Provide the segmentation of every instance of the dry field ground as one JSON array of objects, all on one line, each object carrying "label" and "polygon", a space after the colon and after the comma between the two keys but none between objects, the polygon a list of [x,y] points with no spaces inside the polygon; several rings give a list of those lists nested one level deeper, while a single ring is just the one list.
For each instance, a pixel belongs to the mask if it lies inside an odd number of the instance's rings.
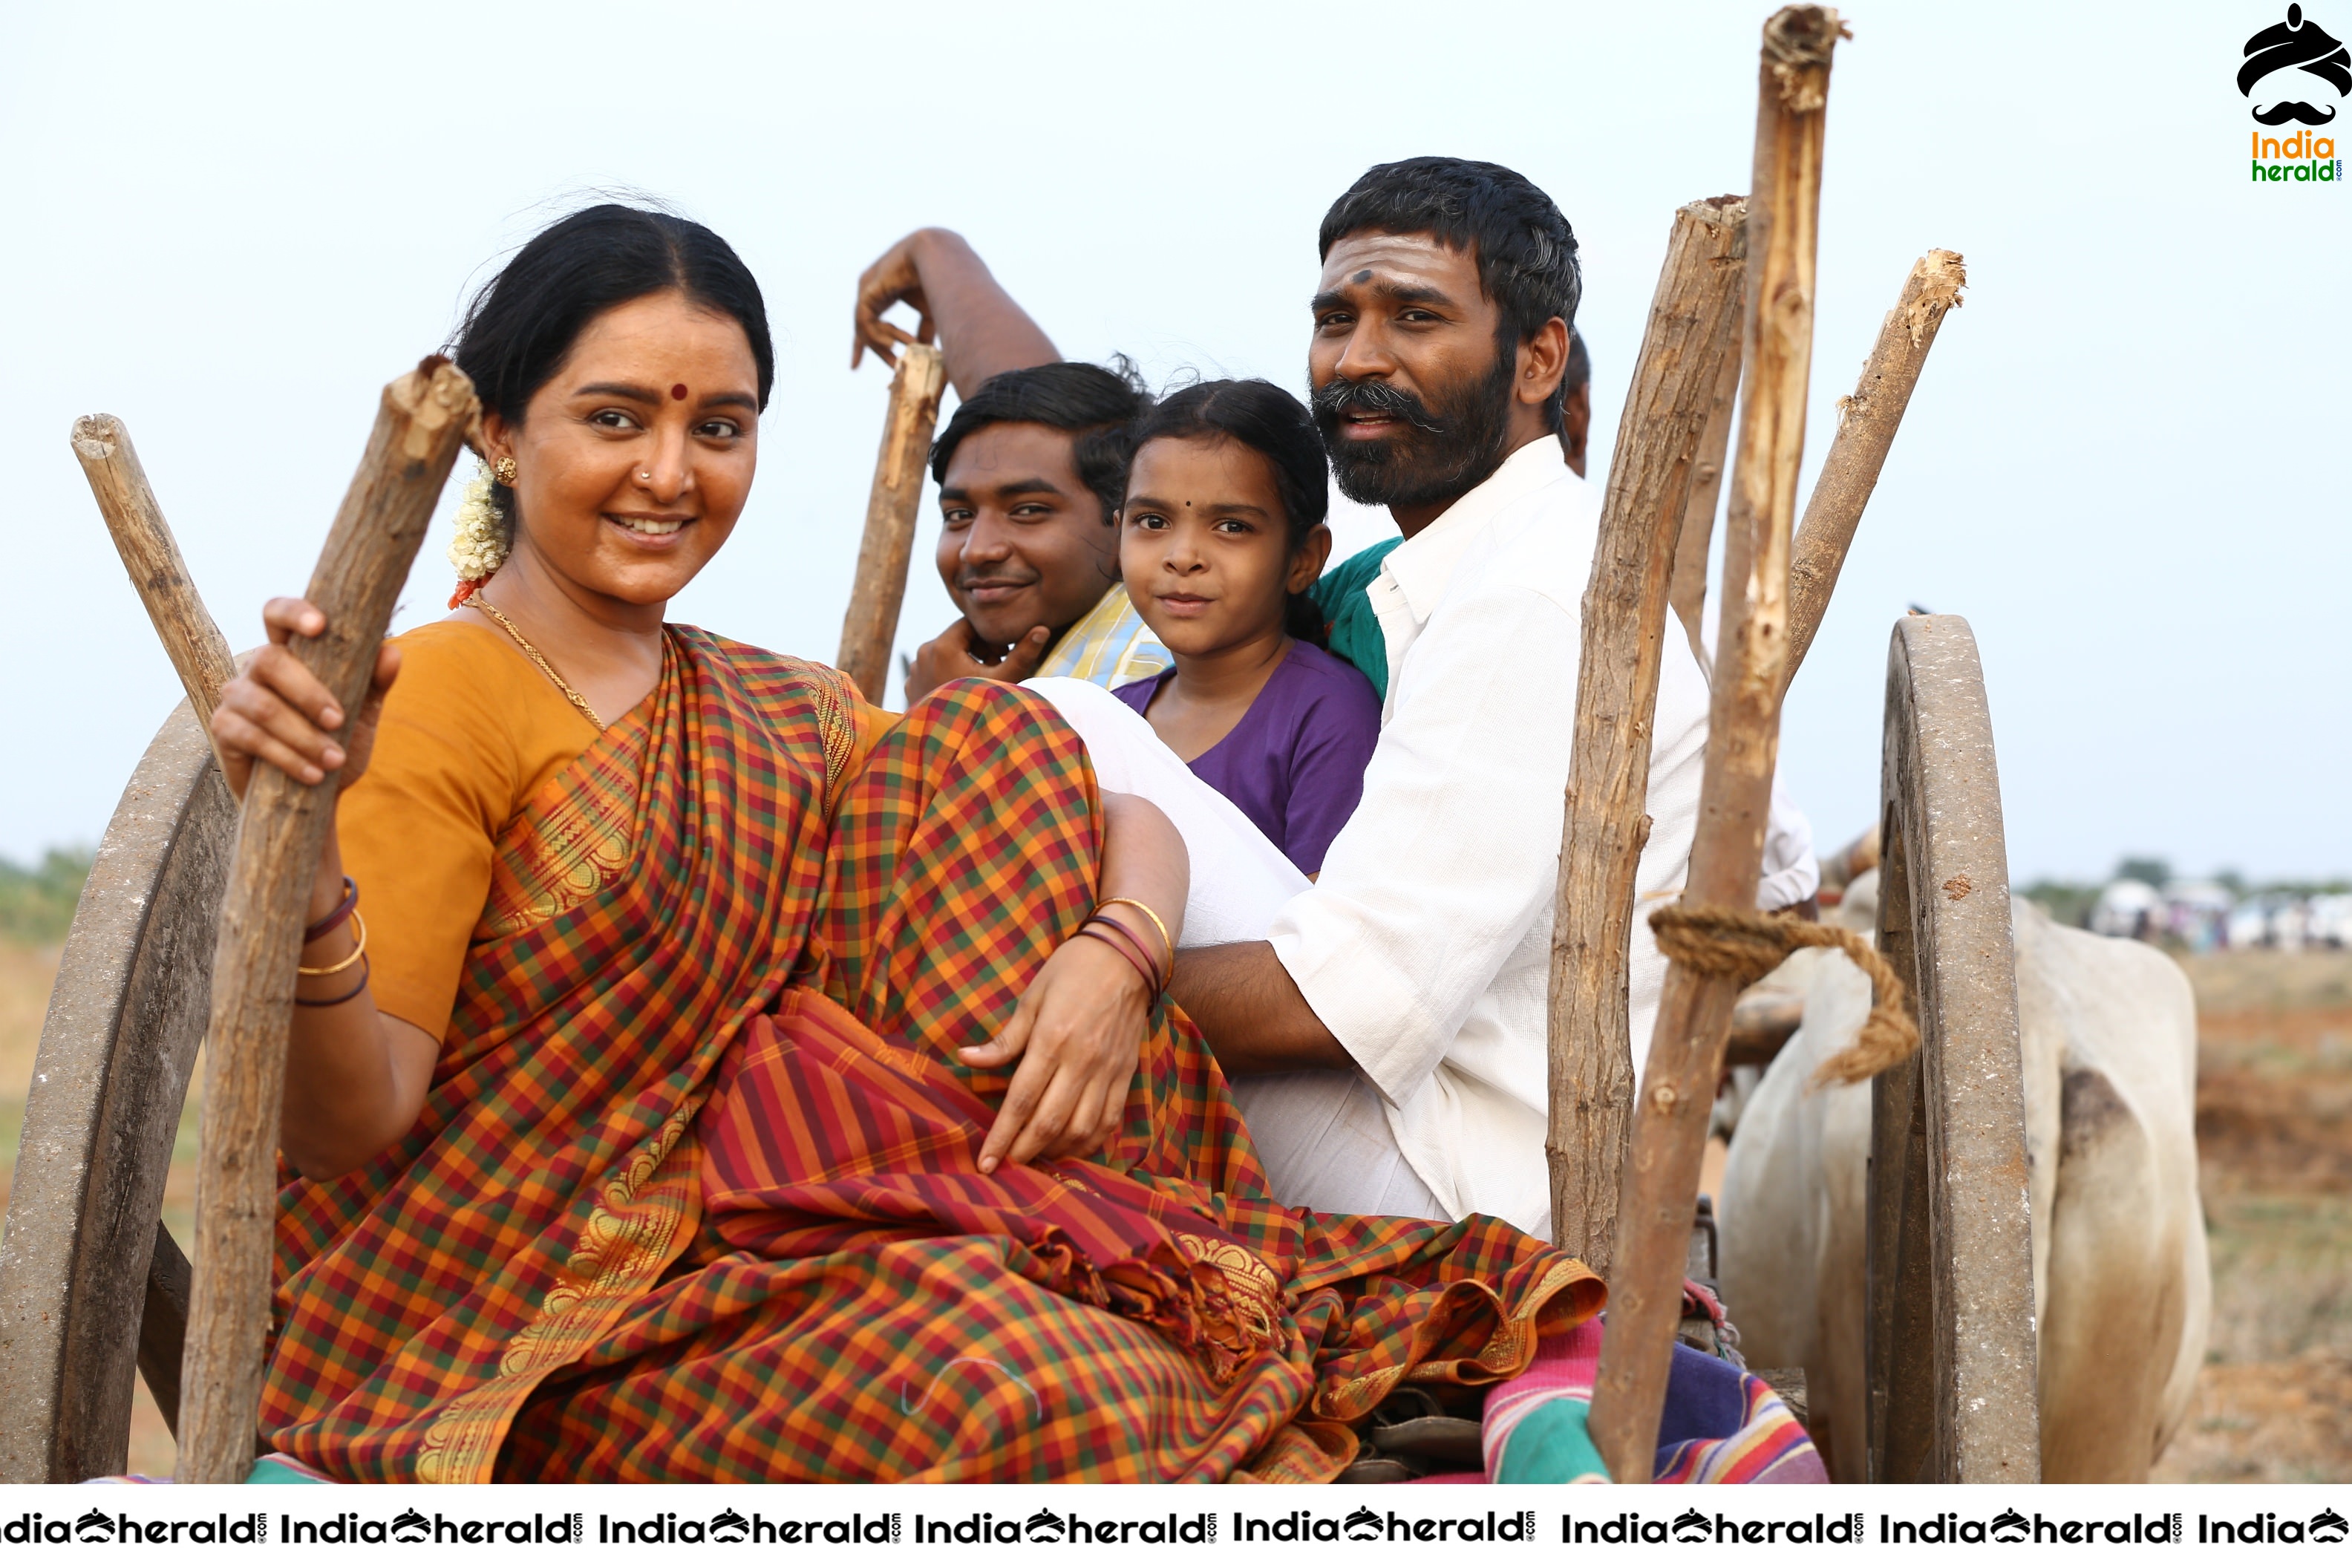
[{"label": "dry field ground", "polygon": [[2215,1310],[2207,1365],[2189,1422],[2158,1467],[2161,1479],[2213,1481],[2352,1481],[2352,952],[2245,952],[2187,958],[2200,1009],[2199,1129],[2203,1195],[2212,1252]]},{"label": "dry field ground", "polygon": [[[2200,1003],[2200,1135],[2215,1289],[2215,1320],[2209,1361],[2188,1425],[2159,1465],[2159,1479],[2217,1481],[2352,1481],[2352,953],[2243,952],[2187,959]],[[57,951],[0,945],[0,1199],[5,1201]],[[190,1243],[196,1116],[193,1103],[183,1124],[167,1196],[165,1220],[185,1247]],[[130,1459],[134,1471],[169,1473],[173,1445],[142,1386]]]}]

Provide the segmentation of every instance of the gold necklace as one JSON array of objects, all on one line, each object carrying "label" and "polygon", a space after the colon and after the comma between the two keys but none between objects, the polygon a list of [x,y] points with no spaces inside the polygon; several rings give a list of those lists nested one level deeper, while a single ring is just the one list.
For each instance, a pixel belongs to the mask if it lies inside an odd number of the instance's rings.
[{"label": "gold necklace", "polygon": [[551,663],[508,617],[478,591],[468,601],[486,612],[539,669],[600,732],[607,727],[586,700],[560,676]]}]

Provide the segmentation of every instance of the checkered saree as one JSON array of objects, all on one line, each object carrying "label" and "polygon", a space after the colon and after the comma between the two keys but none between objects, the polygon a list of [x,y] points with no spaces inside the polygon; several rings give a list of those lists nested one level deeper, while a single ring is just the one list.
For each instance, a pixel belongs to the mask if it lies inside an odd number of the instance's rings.
[{"label": "checkered saree", "polygon": [[1486,1385],[1526,1366],[1538,1336],[1597,1310],[1601,1286],[1582,1267],[1504,1226],[1313,1215],[1276,1206],[1215,1065],[1181,1013],[1156,1015],[1118,1141],[1102,1156],[978,1173],[974,1157],[1007,1079],[961,1066],[952,1048],[991,1037],[1042,962],[1091,910],[1101,818],[1081,744],[1040,700],[1013,688],[959,682],[919,704],[847,781],[844,688],[834,672],[674,628],[659,691],[551,784],[509,829],[426,1109],[415,1131],[367,1168],[332,1183],[289,1180],[280,1197],[278,1322],[262,1419],[278,1449],[350,1479],[1328,1479],[1355,1452],[1349,1426],[1402,1379]]}]

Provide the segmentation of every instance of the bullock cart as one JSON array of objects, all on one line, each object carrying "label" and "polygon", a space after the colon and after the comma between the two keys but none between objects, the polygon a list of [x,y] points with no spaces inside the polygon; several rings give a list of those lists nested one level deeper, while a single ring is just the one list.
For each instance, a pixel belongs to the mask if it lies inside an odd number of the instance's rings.
[{"label": "bullock cart", "polygon": [[[1888,1480],[2034,1479],[2038,1474],[2031,1244],[2006,860],[1992,734],[1974,638],[1958,616],[1908,616],[1894,627],[1886,683],[1881,944],[1916,1000],[1923,1048],[1874,1080],[1870,1195],[1869,1437],[1874,1478]],[[70,1482],[124,1469],[135,1375],[176,1429],[191,1264],[160,1220],[165,1176],[208,1009],[216,924],[236,839],[236,815],[194,707],[184,702],[164,721],[129,781],[107,830],[68,937],[39,1046],[0,1262],[0,1480]]]},{"label": "bullock cart", "polygon": [[[1730,1023],[1738,968],[1679,946],[1638,1102],[1622,999],[1665,609],[1679,610],[1695,649],[1706,546],[1740,390],[1706,782],[1684,904],[1688,929],[1729,930],[1753,891],[1782,693],[1811,641],[1937,325],[1958,300],[1958,257],[1934,251],[1912,271],[1844,413],[1799,531],[1791,528],[1810,356],[1822,130],[1835,13],[1793,5],[1766,24],[1754,189],[1679,212],[1612,459],[1586,624],[1555,936],[1550,1140],[1556,1236],[1610,1279],[1613,1308],[1593,1411],[1593,1434],[1621,1477],[1643,1479],[1696,1202],[1697,1149]],[[182,1444],[183,1477],[233,1479],[247,1462],[266,1330],[276,1091],[299,920],[288,874],[312,856],[302,791],[258,772],[243,832],[205,729],[228,662],[118,424],[102,416],[77,426],[74,442],[118,545],[189,693],[141,758],[106,833],[72,926],[39,1044],[0,1264],[0,1481],[75,1481],[124,1468],[135,1377],[142,1377]],[[1867,1471],[1877,1481],[2034,1481],[2040,1473],[2028,1166],[2006,857],[1990,721],[1973,635],[1958,616],[1909,616],[1890,640],[1882,765],[1880,955],[1915,1024],[1919,1048],[1876,1064],[1868,1196]],[[457,385],[430,363],[394,387],[310,594],[337,625],[380,628],[456,447]],[[928,347],[909,353],[894,384],[840,663],[878,692],[904,585],[940,366]],[[166,1171],[201,1040],[211,1040],[199,1239],[205,1268],[195,1271],[160,1220]],[[362,688],[373,632],[304,655]]]}]

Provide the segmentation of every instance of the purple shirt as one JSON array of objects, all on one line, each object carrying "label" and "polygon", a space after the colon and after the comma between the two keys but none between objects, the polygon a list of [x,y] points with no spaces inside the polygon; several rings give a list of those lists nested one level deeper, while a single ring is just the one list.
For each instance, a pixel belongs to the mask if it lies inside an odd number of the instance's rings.
[{"label": "purple shirt", "polygon": [[[1318,873],[1328,847],[1360,799],[1363,773],[1379,738],[1381,704],[1369,680],[1347,661],[1305,642],[1295,642],[1239,722],[1224,737],[1188,764],[1198,777],[1233,802],[1304,874]],[[1114,695],[1142,714],[1171,671],[1116,688]]]}]

